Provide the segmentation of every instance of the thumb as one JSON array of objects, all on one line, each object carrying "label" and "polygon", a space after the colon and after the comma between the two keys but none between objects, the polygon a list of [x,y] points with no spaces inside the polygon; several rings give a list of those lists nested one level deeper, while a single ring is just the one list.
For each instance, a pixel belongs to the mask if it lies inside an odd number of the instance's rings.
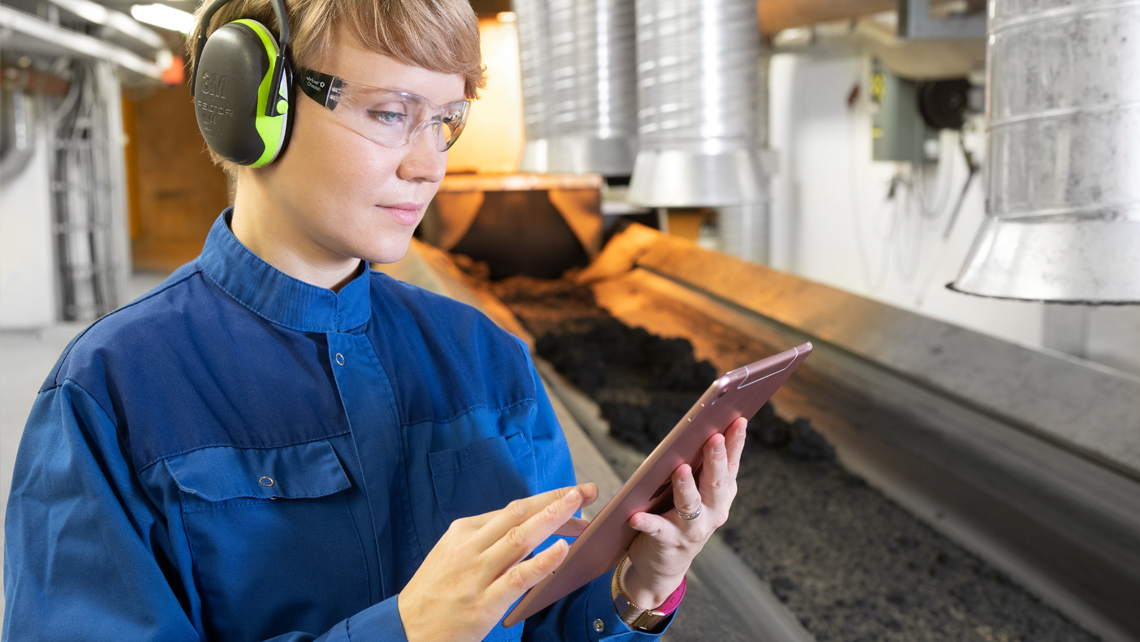
[{"label": "thumb", "polygon": [[655,538],[659,536],[671,524],[665,517],[644,512],[637,512],[627,521],[633,529]]}]

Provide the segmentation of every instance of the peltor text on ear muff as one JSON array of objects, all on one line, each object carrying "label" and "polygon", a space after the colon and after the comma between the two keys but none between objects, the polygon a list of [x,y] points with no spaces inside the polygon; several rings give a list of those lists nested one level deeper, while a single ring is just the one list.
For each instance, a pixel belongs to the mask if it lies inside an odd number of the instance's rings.
[{"label": "peltor text on ear muff", "polygon": [[276,159],[286,146],[291,127],[292,73],[288,60],[289,29],[283,0],[271,0],[280,30],[279,40],[262,23],[249,19],[238,19],[221,26],[207,37],[206,32],[215,13],[231,0],[215,0],[202,14],[196,38],[196,64],[192,74],[191,88],[198,125],[205,140],[213,151],[226,160],[249,167],[262,167]]}]

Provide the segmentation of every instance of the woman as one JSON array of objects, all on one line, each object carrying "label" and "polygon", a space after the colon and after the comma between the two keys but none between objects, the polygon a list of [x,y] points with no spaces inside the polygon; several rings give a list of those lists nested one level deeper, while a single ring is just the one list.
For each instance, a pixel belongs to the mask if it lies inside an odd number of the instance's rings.
[{"label": "woman", "polygon": [[[598,495],[593,485],[575,485],[566,443],[524,346],[472,309],[370,271],[367,264],[399,261],[444,175],[447,150],[462,130],[467,103],[484,84],[476,19],[467,1],[296,0],[285,7],[291,38],[282,33],[268,0],[219,1],[205,9],[212,44],[220,27],[241,19],[230,35],[268,46],[259,97],[271,96],[274,38],[280,39],[294,68],[292,102],[264,108],[287,145],[247,158],[217,156],[230,109],[208,101],[234,93],[240,55],[209,53],[224,66],[196,72],[198,117],[213,155],[235,182],[234,205],[215,222],[201,255],[144,297],[95,323],[68,347],[39,394],[21,443],[7,516],[5,638],[15,640],[539,640],[632,639],[661,633],[682,595],[684,573],[709,536],[728,516],[745,429],[742,421],[708,442],[700,481],[683,465],[673,474],[676,512],[633,515],[629,524],[640,532],[621,568],[621,592],[612,592],[608,573],[511,630],[498,624],[513,602],[563,561],[568,545],[558,537],[582,532],[575,513]],[[258,124],[257,140],[274,143]]]}]

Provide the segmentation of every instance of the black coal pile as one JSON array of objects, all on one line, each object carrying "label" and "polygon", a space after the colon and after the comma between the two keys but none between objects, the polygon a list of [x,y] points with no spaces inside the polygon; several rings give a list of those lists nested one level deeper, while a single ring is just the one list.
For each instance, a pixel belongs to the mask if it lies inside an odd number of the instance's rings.
[{"label": "black coal pile", "polygon": [[[537,354],[549,361],[574,384],[597,400],[614,436],[644,452],[649,452],[669,431],[709,383],[717,377],[711,363],[694,359],[688,340],[660,338],[641,329],[631,328],[611,318],[599,318],[586,331],[563,334],[548,333],[536,341]],[[606,394],[612,390],[622,390],[620,395]]]},{"label": "black coal pile", "polygon": [[[536,351],[572,383],[597,401],[614,437],[644,453],[651,452],[719,374],[708,360],[696,360],[691,343],[687,339],[661,337],[618,321],[598,307],[589,288],[567,279],[551,280],[515,277],[489,284],[492,291],[537,336]],[[802,418],[789,423],[777,415],[769,403],[749,422],[750,444],[779,451],[795,461],[834,462],[834,448]],[[463,263],[469,274],[483,277],[479,264]]]},{"label": "black coal pile", "polygon": [[[537,352],[569,380],[595,400],[609,424],[611,435],[645,453],[651,452],[719,374],[708,360],[695,360],[691,343],[687,339],[658,337],[640,328],[632,328],[610,317],[593,317],[578,320],[578,324],[588,326],[587,330],[560,334],[549,332],[536,341]],[[803,461],[834,461],[834,448],[802,418],[790,423],[777,416],[769,403],[749,423],[753,443],[784,452],[786,456]]]},{"label": "black coal pile", "polygon": [[[752,421],[738,480],[738,492],[729,521],[721,530],[724,539],[820,642],[908,642],[976,640],[984,642],[1081,642],[1097,639],[1018,586],[995,568],[953,543],[843,468],[831,444],[804,419],[785,421],[767,404]],[[566,279],[552,281],[516,277],[487,285],[537,338],[537,352],[598,403],[617,438],[646,453],[654,447],[718,374],[708,362],[696,360],[687,340],[657,337],[643,330],[625,326],[596,306],[590,290]]]}]

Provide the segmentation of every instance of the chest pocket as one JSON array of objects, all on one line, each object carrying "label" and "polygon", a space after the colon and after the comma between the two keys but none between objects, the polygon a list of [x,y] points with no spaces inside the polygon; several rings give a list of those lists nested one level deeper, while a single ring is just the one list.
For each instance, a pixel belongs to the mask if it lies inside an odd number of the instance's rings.
[{"label": "chest pocket", "polygon": [[445,521],[449,523],[458,518],[481,514],[503,508],[512,500],[533,494],[537,486],[536,464],[531,447],[522,434],[517,433],[504,437],[496,437],[476,442],[464,449],[439,451],[428,454],[435,497]]},{"label": "chest pocket", "polygon": [[[463,449],[443,450],[428,454],[434,493],[442,516],[447,524],[459,518],[476,515],[500,509],[513,500],[537,493],[537,469],[532,449],[524,436],[519,432],[505,437],[496,437],[475,442]],[[520,640],[524,627],[518,626],[508,629],[499,623],[489,632],[483,642],[513,642]]]},{"label": "chest pocket", "polygon": [[346,493],[355,491],[331,443],[326,440],[297,445],[262,449],[222,447],[206,448],[169,458],[163,462],[181,492],[183,524],[193,560],[198,593],[202,601],[203,626],[212,640],[259,640],[290,631],[323,632],[337,622],[369,606],[368,576],[361,541],[347,503]]}]

